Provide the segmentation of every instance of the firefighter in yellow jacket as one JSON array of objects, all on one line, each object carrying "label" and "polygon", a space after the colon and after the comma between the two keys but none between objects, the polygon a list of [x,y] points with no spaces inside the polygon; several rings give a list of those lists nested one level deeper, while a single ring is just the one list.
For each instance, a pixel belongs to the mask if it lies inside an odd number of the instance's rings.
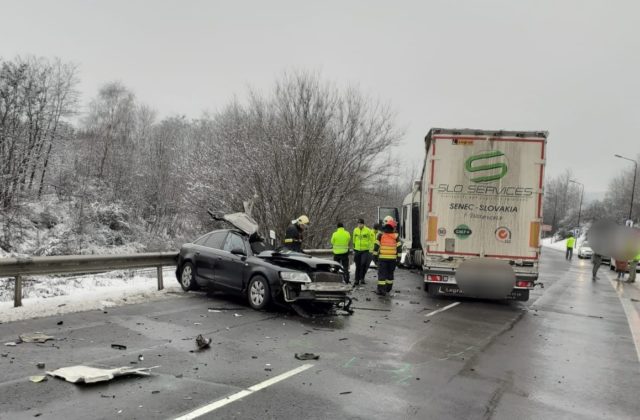
[{"label": "firefighter in yellow jacket", "polygon": [[373,255],[378,267],[378,272],[377,293],[383,296],[392,291],[394,277],[394,272],[400,256],[401,248],[401,242],[398,235],[395,231],[397,223],[391,216],[384,218],[382,230],[378,233],[374,247]]}]

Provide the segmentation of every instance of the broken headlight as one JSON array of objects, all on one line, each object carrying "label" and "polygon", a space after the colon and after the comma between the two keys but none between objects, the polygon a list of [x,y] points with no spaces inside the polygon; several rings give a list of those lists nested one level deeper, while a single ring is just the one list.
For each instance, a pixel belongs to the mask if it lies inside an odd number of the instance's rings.
[{"label": "broken headlight", "polygon": [[311,282],[311,278],[305,273],[301,272],[295,272],[291,271],[289,272],[280,272],[280,276],[283,281],[303,283],[309,283]]}]

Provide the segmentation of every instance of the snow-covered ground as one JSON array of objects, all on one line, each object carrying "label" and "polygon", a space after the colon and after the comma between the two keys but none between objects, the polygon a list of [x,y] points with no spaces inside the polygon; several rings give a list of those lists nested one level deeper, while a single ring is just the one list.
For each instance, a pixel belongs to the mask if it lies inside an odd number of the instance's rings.
[{"label": "snow-covered ground", "polygon": [[545,238],[541,240],[541,242],[542,246],[548,248],[564,251],[566,248],[566,239],[554,242],[554,238]]},{"label": "snow-covered ground", "polygon": [[38,317],[49,316],[81,311],[101,309],[116,306],[166,298],[182,292],[176,280],[173,268],[167,267],[163,272],[165,290],[157,292],[157,280],[155,274],[155,269],[139,270],[131,273],[124,271],[82,276],[66,277],[43,276],[29,277],[24,281],[22,307],[13,308],[13,279],[0,279],[0,322],[7,322]]},{"label": "snow-covered ground", "polygon": [[[567,240],[565,239],[556,241],[557,238],[552,237],[550,238],[543,238],[541,241],[541,245],[544,247],[564,251],[566,250],[566,246]],[[586,240],[584,235],[577,238],[574,251],[581,245],[584,240]]]}]

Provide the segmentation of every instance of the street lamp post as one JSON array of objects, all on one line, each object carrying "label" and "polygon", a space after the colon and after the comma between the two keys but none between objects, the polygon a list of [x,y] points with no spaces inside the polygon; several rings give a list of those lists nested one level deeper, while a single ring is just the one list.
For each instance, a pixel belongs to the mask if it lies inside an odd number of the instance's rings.
[{"label": "street lamp post", "polygon": [[579,210],[578,223],[577,222],[579,232],[580,230],[581,210],[581,205],[582,207],[584,188],[584,184],[575,180],[570,180],[568,181],[577,184],[581,186],[581,194]]},{"label": "street lamp post", "polygon": [[636,160],[621,156],[622,155],[615,154],[614,156],[618,158],[624,159],[630,161],[634,163],[634,174],[632,187],[631,200],[629,214],[628,220],[632,220],[632,213],[634,196],[636,180],[636,176],[638,171],[637,166],[638,168],[638,163]]}]

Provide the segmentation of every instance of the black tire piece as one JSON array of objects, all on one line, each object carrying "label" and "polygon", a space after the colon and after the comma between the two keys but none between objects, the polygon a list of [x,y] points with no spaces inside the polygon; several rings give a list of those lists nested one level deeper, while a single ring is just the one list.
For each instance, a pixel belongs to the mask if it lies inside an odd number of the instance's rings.
[{"label": "black tire piece", "polygon": [[247,299],[251,307],[256,310],[263,310],[270,304],[271,298],[270,288],[266,279],[262,276],[256,274],[250,281],[247,288]]}]

